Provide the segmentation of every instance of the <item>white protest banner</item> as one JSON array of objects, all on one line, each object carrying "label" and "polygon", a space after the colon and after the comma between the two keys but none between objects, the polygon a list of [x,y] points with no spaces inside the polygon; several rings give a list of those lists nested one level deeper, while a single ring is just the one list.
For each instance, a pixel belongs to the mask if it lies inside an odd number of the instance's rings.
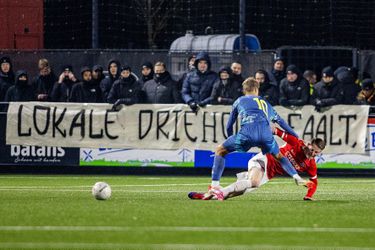
[{"label": "white protest banner", "polygon": [[[7,144],[40,145],[51,146],[97,148],[101,147],[112,148],[169,149],[185,148],[214,150],[215,146],[225,140],[226,136],[225,129],[231,106],[209,106],[200,109],[197,113],[191,112],[188,106],[183,104],[164,104],[123,106],[120,111],[111,111],[112,105],[104,104],[54,103],[26,102],[10,103],[7,118],[7,129],[6,140]],[[326,153],[364,153],[367,122],[369,107],[365,106],[343,106],[339,105],[321,113],[316,112],[312,106],[306,106],[300,109],[292,110],[281,107],[276,107],[277,113],[287,121],[302,139],[310,140],[314,137],[321,137],[327,141],[327,148]]]}]

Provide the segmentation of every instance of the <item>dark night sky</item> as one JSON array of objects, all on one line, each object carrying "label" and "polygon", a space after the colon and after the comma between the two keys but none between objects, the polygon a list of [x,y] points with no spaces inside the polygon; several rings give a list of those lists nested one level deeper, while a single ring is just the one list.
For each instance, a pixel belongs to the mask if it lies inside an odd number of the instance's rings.
[{"label": "dark night sky", "polygon": [[[247,1],[246,14],[246,33],[257,34],[263,49],[273,49],[285,45],[296,45],[309,46],[313,45],[330,46],[348,46],[363,49],[375,49],[375,1],[358,1],[340,0],[336,1],[320,0],[254,0]],[[194,0],[176,1],[170,0],[162,7],[164,8],[159,17],[165,16],[163,11],[170,10],[166,27],[159,32],[155,39],[156,46],[160,49],[168,49],[173,40],[184,35],[186,30],[193,30],[194,34],[203,34],[206,27],[211,26],[216,34],[238,33],[238,1],[208,0]],[[91,48],[91,1],[77,0],[65,0],[51,1],[45,0],[45,48]],[[141,13],[135,9],[134,0],[99,0],[99,43],[101,48],[148,49],[147,34],[147,27]]]}]

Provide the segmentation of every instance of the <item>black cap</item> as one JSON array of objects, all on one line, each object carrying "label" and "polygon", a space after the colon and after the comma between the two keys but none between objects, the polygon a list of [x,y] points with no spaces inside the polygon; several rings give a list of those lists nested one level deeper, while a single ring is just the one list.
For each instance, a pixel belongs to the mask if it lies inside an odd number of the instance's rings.
[{"label": "black cap", "polygon": [[73,69],[72,65],[65,65],[62,67],[62,71],[73,71]]},{"label": "black cap", "polygon": [[8,56],[5,56],[0,59],[0,64],[4,63],[8,63],[11,64],[11,60],[10,59]]},{"label": "black cap", "polygon": [[332,77],[334,76],[334,72],[331,66],[326,66],[328,67],[323,68],[322,73],[322,77]]},{"label": "black cap", "polygon": [[369,79],[364,79],[361,84],[362,90],[370,90],[374,89],[374,84],[373,80],[368,78]]},{"label": "black cap", "polygon": [[123,70],[127,70],[131,72],[131,67],[128,65],[123,65],[121,68],[120,72],[125,71]]},{"label": "black cap", "polygon": [[148,61],[147,61],[142,64],[142,69],[146,67],[147,68],[152,69],[153,67],[152,63]]},{"label": "black cap", "polygon": [[289,65],[286,69],[286,72],[290,72],[295,74],[300,75],[300,71],[298,67],[297,66],[292,64],[293,65]]},{"label": "black cap", "polygon": [[284,64],[285,62],[284,58],[280,56],[276,56],[273,61],[273,63],[276,63],[278,61],[282,61]]}]

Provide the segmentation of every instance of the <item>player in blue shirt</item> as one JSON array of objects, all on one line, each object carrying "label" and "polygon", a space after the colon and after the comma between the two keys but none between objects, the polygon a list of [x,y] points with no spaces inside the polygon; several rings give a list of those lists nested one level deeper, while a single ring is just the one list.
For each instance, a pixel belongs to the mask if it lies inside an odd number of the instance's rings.
[{"label": "player in blue shirt", "polygon": [[[306,185],[306,181],[301,178],[291,164],[287,158],[280,153],[279,147],[274,138],[270,122],[276,123],[288,133],[294,136],[298,137],[289,125],[280,117],[269,103],[259,96],[259,84],[252,76],[243,82],[243,91],[245,95],[237,99],[233,105],[228,122],[226,127],[228,136],[224,143],[218,146],[215,153],[214,163],[212,171],[212,182],[207,195],[212,197],[219,186],[221,177],[225,166],[225,155],[233,151],[246,152],[253,147],[257,147],[261,148],[263,154],[270,153],[279,161],[286,172],[295,179],[297,185]],[[233,126],[239,116],[240,120],[240,129],[238,133],[233,136]],[[244,183],[248,189],[251,187],[251,183]]]}]

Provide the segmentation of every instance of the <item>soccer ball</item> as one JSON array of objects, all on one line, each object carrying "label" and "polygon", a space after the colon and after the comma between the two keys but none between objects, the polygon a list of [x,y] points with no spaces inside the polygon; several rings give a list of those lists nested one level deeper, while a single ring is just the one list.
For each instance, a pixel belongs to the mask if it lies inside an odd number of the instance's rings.
[{"label": "soccer ball", "polygon": [[111,196],[111,188],[107,183],[103,182],[96,182],[92,188],[92,195],[98,200],[106,200],[110,198]]}]

